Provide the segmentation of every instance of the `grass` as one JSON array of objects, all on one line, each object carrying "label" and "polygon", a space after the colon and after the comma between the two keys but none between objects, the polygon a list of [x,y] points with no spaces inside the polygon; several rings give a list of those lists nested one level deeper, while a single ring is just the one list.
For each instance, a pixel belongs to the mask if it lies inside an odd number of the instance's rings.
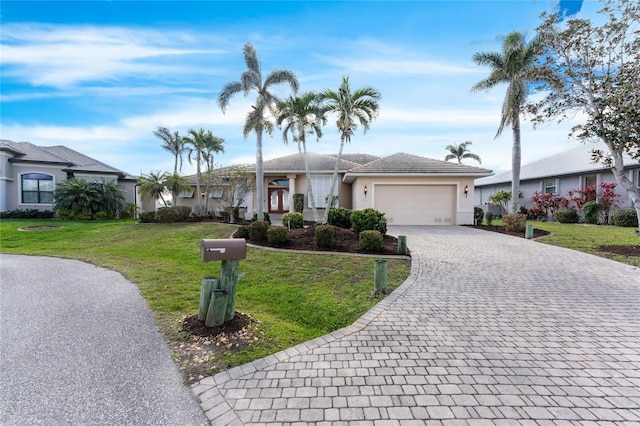
[{"label": "grass", "polygon": [[[123,221],[84,222],[47,220],[23,220],[5,219],[0,222],[0,253],[38,255],[77,259],[118,271],[137,285],[156,317],[157,323],[169,343],[186,338],[179,330],[180,320],[197,312],[202,276],[220,274],[220,262],[201,262],[200,257],[200,241],[204,238],[227,238],[235,230],[235,226],[208,223],[164,224],[140,224],[133,220]],[[249,248],[246,260],[240,260],[239,272],[246,275],[238,283],[236,309],[259,320],[261,339],[239,352],[219,350],[210,362],[227,368],[260,358],[351,324],[380,300],[369,297],[373,287],[373,258],[281,252]],[[388,261],[389,289],[393,290],[405,280],[410,270],[410,261],[393,259]],[[59,228],[34,231],[19,231],[23,226],[62,226]]]}]

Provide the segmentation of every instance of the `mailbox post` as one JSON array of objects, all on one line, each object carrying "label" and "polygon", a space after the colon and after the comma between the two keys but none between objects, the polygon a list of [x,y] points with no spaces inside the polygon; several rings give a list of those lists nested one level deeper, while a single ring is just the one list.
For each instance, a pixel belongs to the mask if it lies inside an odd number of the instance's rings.
[{"label": "mailbox post", "polygon": [[204,319],[207,326],[218,326],[234,318],[235,312],[236,289],[238,278],[238,260],[246,258],[246,239],[203,239],[201,243],[201,259],[206,262],[211,261],[222,261],[220,278],[214,277],[203,277],[200,301],[199,319]]}]

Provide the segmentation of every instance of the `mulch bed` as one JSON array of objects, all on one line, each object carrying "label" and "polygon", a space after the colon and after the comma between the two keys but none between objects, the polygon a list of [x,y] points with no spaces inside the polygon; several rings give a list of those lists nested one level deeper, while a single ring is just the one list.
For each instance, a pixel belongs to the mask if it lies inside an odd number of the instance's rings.
[{"label": "mulch bed", "polygon": [[[465,225],[473,228],[488,231],[509,235],[517,237],[526,238],[524,230],[521,232],[507,231],[505,226],[485,225]],[[550,234],[550,232],[533,228],[533,238],[543,237]]]},{"label": "mulch bed", "polygon": [[633,246],[631,245],[603,245],[596,247],[596,251],[612,253],[619,255],[631,257],[640,257],[640,245]]}]

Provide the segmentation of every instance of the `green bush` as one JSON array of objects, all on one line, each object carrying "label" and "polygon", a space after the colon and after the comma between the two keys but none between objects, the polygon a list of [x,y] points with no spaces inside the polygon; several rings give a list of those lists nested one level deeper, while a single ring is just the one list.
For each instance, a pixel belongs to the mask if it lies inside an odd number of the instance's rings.
[{"label": "green bush", "polygon": [[94,214],[94,219],[97,220],[106,220],[110,219],[107,213],[103,211],[99,211]]},{"label": "green bush", "polygon": [[177,222],[177,214],[176,210],[170,207],[159,207],[156,212],[156,221],[160,223],[173,223]]},{"label": "green bush", "polygon": [[[263,221],[268,222],[266,223],[271,224],[269,212],[263,212]],[[257,222],[257,213],[253,215],[252,222]]]},{"label": "green bush", "polygon": [[601,215],[603,211],[603,206],[595,201],[589,201],[583,205],[582,210],[583,216],[586,223],[591,224],[597,224]]},{"label": "green bush", "polygon": [[176,210],[175,215],[178,223],[179,222],[187,222],[191,219],[192,208],[188,206],[176,206],[171,208]]},{"label": "green bush", "polygon": [[250,235],[250,230],[249,226],[243,225],[241,226],[239,226],[236,231],[236,236],[240,238],[249,239]]},{"label": "green bush", "polygon": [[156,213],[152,211],[148,211],[150,212],[143,212],[139,213],[139,222],[142,223],[152,223],[156,222]]},{"label": "green bush", "polygon": [[36,218],[40,219],[53,218],[55,217],[55,212],[50,210],[41,211],[37,209],[25,209],[27,210],[16,209],[16,210],[0,212],[0,219],[7,219],[11,218],[18,219],[27,219]]},{"label": "green bush", "polygon": [[372,208],[368,208],[366,209],[353,211],[351,216],[352,228],[358,234],[363,231],[368,230],[375,230],[380,232],[383,236],[386,235],[387,229],[387,222],[384,216],[385,214]]},{"label": "green bush", "polygon": [[478,207],[474,207],[474,224],[477,225],[481,225],[485,214],[483,209]]},{"label": "green bush", "polygon": [[72,220],[73,218],[73,211],[68,209],[60,209],[56,211],[56,212],[58,219],[63,220]]},{"label": "green bush", "polygon": [[268,222],[264,221],[257,221],[249,224],[249,236],[250,240],[255,241],[267,241],[267,232],[270,226]]},{"label": "green bush", "polygon": [[362,248],[367,251],[374,251],[376,252],[381,250],[383,245],[383,237],[382,233],[376,230],[364,230],[359,235],[359,243]]},{"label": "green bush", "polygon": [[81,212],[73,215],[73,220],[84,221],[88,221],[92,220],[92,216],[91,213],[85,212]]},{"label": "green bush", "polygon": [[579,221],[579,216],[577,211],[573,210],[562,210],[554,213],[554,216],[557,221],[561,223],[578,223]]},{"label": "green bush", "polygon": [[302,213],[304,209],[304,194],[300,193],[294,193],[293,196],[294,211],[300,213]]},{"label": "green bush", "polygon": [[315,227],[315,241],[318,247],[322,249],[329,249],[333,246],[333,242],[335,233],[335,228],[331,225],[320,225]]},{"label": "green bush", "polygon": [[294,212],[289,212],[291,213],[286,213],[281,216],[281,221],[284,226],[288,226],[292,229],[298,229],[303,228],[304,224],[304,218],[302,213]]},{"label": "green bush", "polygon": [[487,223],[488,226],[491,226],[495,218],[495,214],[490,211],[487,211],[485,214],[485,219]]},{"label": "green bush", "polygon": [[284,227],[269,227],[267,231],[267,239],[269,244],[275,246],[281,246],[287,243],[289,239],[288,238],[288,229]]},{"label": "green bush", "polygon": [[330,224],[341,228],[350,229],[352,226],[351,218],[352,212],[351,210],[344,208],[340,207],[329,210],[328,217],[328,224]]},{"label": "green bush", "polygon": [[503,215],[502,220],[505,225],[506,230],[512,232],[520,232],[525,230],[526,226],[527,216],[523,214],[517,213],[519,214],[507,214]]},{"label": "green bush", "polygon": [[619,209],[614,212],[611,217],[613,225],[623,227],[639,227],[638,220],[636,210],[633,208],[622,208],[624,209]]}]

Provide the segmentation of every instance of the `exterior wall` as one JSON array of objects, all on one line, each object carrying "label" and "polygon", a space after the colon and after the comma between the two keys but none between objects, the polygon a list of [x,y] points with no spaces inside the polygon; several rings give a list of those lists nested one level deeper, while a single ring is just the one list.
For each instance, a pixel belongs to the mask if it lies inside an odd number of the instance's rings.
[{"label": "exterior wall", "polygon": [[60,169],[60,166],[50,166],[41,164],[19,163],[12,163],[12,174],[11,179],[14,179],[6,187],[6,210],[9,211],[19,209],[36,209],[41,211],[53,209],[53,204],[44,204],[22,203],[21,190],[21,175],[29,173],[43,173],[53,176],[54,188],[60,182],[65,181],[67,174]]}]

